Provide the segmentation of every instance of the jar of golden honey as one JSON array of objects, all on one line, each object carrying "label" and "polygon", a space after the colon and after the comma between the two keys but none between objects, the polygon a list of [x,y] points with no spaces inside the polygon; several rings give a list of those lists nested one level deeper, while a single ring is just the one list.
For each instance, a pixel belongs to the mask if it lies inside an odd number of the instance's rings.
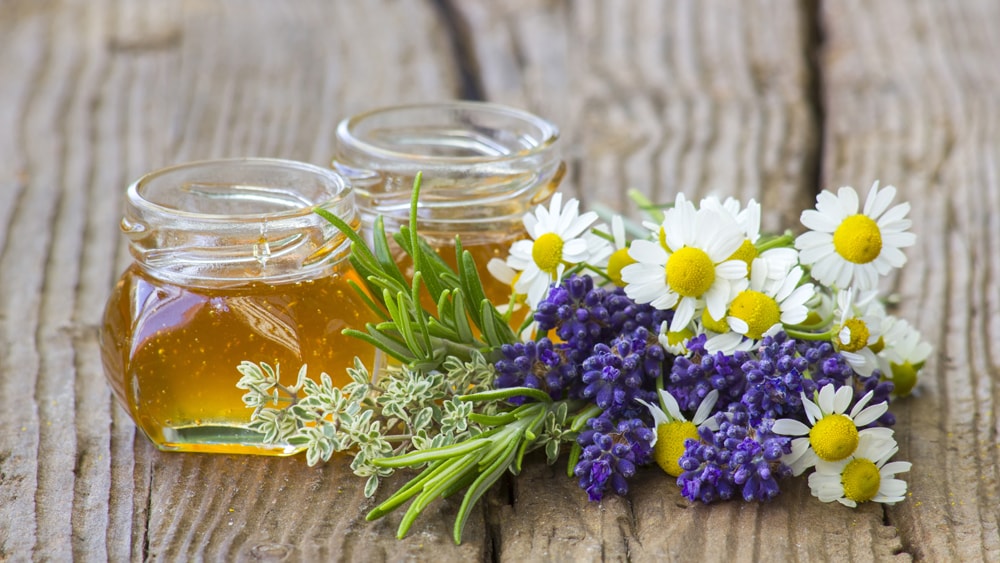
[{"label": "jar of golden honey", "polygon": [[349,242],[344,234],[312,211],[319,206],[353,225],[360,225],[350,184],[334,171],[302,163],[268,159],[237,159],[189,163],[150,173],[128,187],[122,229],[134,260],[115,285],[106,308],[101,337],[102,360],[111,389],[142,431],[161,449],[175,451],[288,455],[298,450],[284,444],[262,444],[263,435],[248,428],[252,411],[243,404],[237,367],[244,360],[278,367],[282,385],[293,386],[303,363],[313,378],[325,371],[339,385],[349,381],[346,371],[357,355],[370,368],[377,359],[374,349],[341,333],[347,327],[362,329],[365,323],[376,320],[348,282],[357,278],[348,261]]},{"label": "jar of golden honey", "polygon": [[487,296],[496,304],[508,303],[512,287],[492,277],[484,268],[492,257],[506,258],[511,242],[526,237],[522,215],[546,200],[557,188],[566,168],[557,151],[558,129],[554,124],[525,111],[491,103],[456,101],[389,107],[345,118],[337,127],[333,168],[352,180],[364,226],[370,227],[375,216],[381,215],[389,233],[408,221],[414,175],[423,172],[417,218],[419,231],[454,267],[455,235],[476,260]]}]

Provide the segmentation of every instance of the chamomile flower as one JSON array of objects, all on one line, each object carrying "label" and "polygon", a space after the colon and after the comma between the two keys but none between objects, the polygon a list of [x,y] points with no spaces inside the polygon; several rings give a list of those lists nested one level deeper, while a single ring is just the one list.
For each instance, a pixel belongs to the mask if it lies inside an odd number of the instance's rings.
[{"label": "chamomile flower", "polygon": [[930,344],[922,340],[919,332],[903,319],[887,316],[883,323],[883,334],[884,348],[878,353],[878,357],[884,378],[892,381],[894,385],[893,394],[897,396],[905,396],[911,393],[917,382],[919,372],[932,351]]},{"label": "chamomile flower", "polygon": [[799,236],[794,243],[799,250],[802,264],[812,266],[811,275],[824,284],[845,288],[853,286],[863,290],[876,288],[879,277],[904,264],[907,259],[900,249],[915,244],[915,234],[907,232],[912,222],[906,218],[910,208],[908,202],[890,207],[897,191],[892,185],[880,189],[877,180],[869,191],[863,210],[859,214],[859,200],[857,192],[851,187],[841,187],[836,195],[825,190],[818,195],[816,209],[803,211],[801,221],[810,231]]},{"label": "chamomile flower", "polygon": [[[780,276],[772,276],[767,259],[756,258],[751,269],[750,285],[732,300],[726,320],[731,330],[708,339],[705,349],[712,353],[720,351],[730,354],[738,349],[749,350],[761,338],[775,334],[785,325],[795,325],[804,321],[809,313],[806,303],[815,295],[815,287],[810,283],[799,285],[804,273],[798,266],[786,271]],[[772,281],[780,277],[782,282]]]},{"label": "chamomile flower", "polygon": [[661,389],[659,393],[661,403],[666,410],[639,399],[635,399],[648,408],[653,419],[656,431],[652,444],[654,461],[668,474],[675,477],[679,476],[683,471],[678,463],[685,450],[685,441],[689,439],[699,440],[698,428],[704,426],[717,431],[718,423],[710,415],[718,399],[719,391],[714,389],[703,398],[693,418],[689,421],[683,415],[675,398],[669,393]]},{"label": "chamomile flower", "polygon": [[562,203],[562,193],[557,193],[552,196],[549,208],[540,205],[535,212],[525,214],[523,221],[531,240],[519,240],[512,245],[507,262],[508,266],[521,273],[514,284],[514,292],[527,294],[527,302],[533,309],[545,296],[550,285],[560,280],[567,266],[587,261],[593,252],[591,247],[582,235],[597,220],[597,214],[593,212],[579,214],[579,201],[571,198],[563,208]]},{"label": "chamomile flower", "polygon": [[663,224],[665,247],[659,243],[646,240],[636,240],[630,245],[629,255],[637,262],[622,269],[626,295],[639,303],[648,303],[658,309],[675,309],[670,331],[680,331],[707,306],[713,319],[722,319],[732,297],[746,286],[746,262],[729,259],[742,243],[743,235],[730,217],[709,209],[694,210],[692,206],[682,205],[666,211]]},{"label": "chamomile flower", "polygon": [[623,268],[636,262],[629,254],[629,248],[625,233],[624,222],[621,216],[615,214],[612,218],[611,228],[613,239],[613,250],[607,260],[606,273],[615,285],[624,287],[625,283],[622,279],[621,272]]},{"label": "chamomile flower", "polygon": [[881,327],[884,311],[875,300],[876,295],[875,291],[857,292],[852,288],[838,292],[837,300],[840,317],[833,343],[857,374],[867,377],[879,366],[872,347],[878,343],[882,333]]},{"label": "chamomile flower", "polygon": [[869,501],[890,504],[902,501],[905,497],[907,486],[905,481],[895,478],[895,474],[910,471],[911,463],[902,461],[886,462],[899,450],[894,439],[880,439],[870,435],[861,437],[855,453],[849,458],[836,462],[818,462],[815,470],[809,477],[808,481],[812,494],[824,503],[836,501],[853,508],[858,504]]},{"label": "chamomile flower", "polygon": [[888,410],[886,401],[867,407],[874,393],[870,391],[855,404],[849,414],[845,414],[853,398],[853,388],[847,384],[835,390],[831,383],[819,389],[817,402],[810,401],[803,392],[801,399],[810,425],[791,419],[777,419],[771,430],[776,434],[797,437],[791,442],[792,452],[782,457],[782,461],[791,467],[794,475],[799,475],[820,461],[842,461],[855,453],[861,436],[868,435],[883,439],[892,437],[892,429],[876,427],[857,430],[875,421]]}]

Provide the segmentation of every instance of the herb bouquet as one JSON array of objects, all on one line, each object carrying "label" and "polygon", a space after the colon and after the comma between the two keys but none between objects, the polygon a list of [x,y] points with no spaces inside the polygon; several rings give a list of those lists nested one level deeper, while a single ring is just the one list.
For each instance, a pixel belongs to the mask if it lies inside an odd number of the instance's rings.
[{"label": "herb bouquet", "polygon": [[[351,452],[353,472],[367,479],[365,495],[373,496],[381,478],[398,468],[417,468],[420,473],[367,514],[370,521],[410,502],[397,533],[402,538],[423,509],[437,498],[464,493],[453,531],[457,543],[473,504],[505,473],[519,473],[525,453],[542,449],[551,464],[568,448],[568,472],[594,502],[609,493],[625,495],[638,466],[655,464],[677,481],[684,497],[705,503],[733,498],[762,502],[779,495],[782,479],[808,472],[809,489],[821,501],[895,503],[904,499],[907,484],[895,476],[911,468],[908,462],[889,461],[897,451],[889,402],[912,391],[930,348],[907,322],[889,315],[876,293],[878,279],[906,262],[900,249],[913,244],[907,204],[893,205],[896,188],[872,186],[862,207],[854,188],[819,194],[816,208],[802,213],[805,234],[760,234],[760,205],[708,197],[696,205],[679,194],[671,205],[654,206],[635,196],[650,220],[630,227],[630,241],[622,217],[610,217],[610,227],[559,194],[523,218],[529,238],[514,243],[506,260],[493,259],[487,271],[512,286],[509,303],[495,304],[486,299],[476,265],[457,239],[454,270],[415,231],[420,176],[414,185],[410,223],[392,238],[411,257],[415,274],[407,277],[398,265],[380,219],[370,246],[337,217],[316,210],[352,238],[352,262],[366,287],[355,287],[383,320],[353,334],[393,358],[376,379],[357,361],[348,385],[337,389],[325,373],[317,383],[302,368],[294,387],[281,386],[278,373],[268,365],[245,362],[239,367],[246,406],[254,408],[252,425],[269,441],[305,447],[309,465],[328,460],[335,451]],[[527,316],[516,331],[510,327],[513,315]],[[428,297],[437,305],[428,311],[421,305]]]}]

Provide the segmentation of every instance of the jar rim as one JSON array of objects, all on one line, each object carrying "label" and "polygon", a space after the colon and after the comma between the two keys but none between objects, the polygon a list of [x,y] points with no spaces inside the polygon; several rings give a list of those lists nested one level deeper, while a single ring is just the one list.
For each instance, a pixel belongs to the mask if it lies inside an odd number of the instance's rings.
[{"label": "jar rim", "polygon": [[354,192],[348,179],[333,170],[291,160],[247,157],[186,162],[147,173],[128,187],[124,212],[120,225],[136,263],[160,279],[187,285],[245,283],[249,278],[274,283],[311,278],[332,270],[349,255],[350,237],[314,211],[320,208],[338,217],[355,230],[359,222]]},{"label": "jar rim", "polygon": [[[337,125],[336,132],[337,141],[345,144],[356,150],[378,159],[427,164],[447,164],[470,165],[481,163],[500,163],[519,160],[550,149],[559,140],[559,129],[555,124],[530,112],[501,104],[486,102],[462,100],[456,101],[404,104],[378,108],[363,112],[344,119]],[[531,137],[532,145],[525,150],[496,155],[428,155],[391,149],[365,139],[357,134],[357,130],[360,125],[375,118],[397,114],[404,115],[415,112],[456,110],[483,115],[491,115],[508,119],[537,129],[537,138]]]},{"label": "jar rim", "polygon": [[[127,187],[127,203],[137,208],[205,223],[231,223],[235,221],[258,222],[262,219],[273,221],[295,218],[311,214],[316,207],[330,208],[350,197],[352,189],[348,179],[330,169],[299,161],[264,157],[239,157],[233,158],[208,159],[184,162],[160,168],[142,175]],[[335,186],[335,192],[327,192],[328,197],[321,197],[314,201],[299,200],[303,205],[285,210],[269,212],[239,213],[211,213],[188,210],[159,203],[144,193],[154,181],[176,173],[232,165],[255,167],[261,169],[288,169],[314,175]]]}]

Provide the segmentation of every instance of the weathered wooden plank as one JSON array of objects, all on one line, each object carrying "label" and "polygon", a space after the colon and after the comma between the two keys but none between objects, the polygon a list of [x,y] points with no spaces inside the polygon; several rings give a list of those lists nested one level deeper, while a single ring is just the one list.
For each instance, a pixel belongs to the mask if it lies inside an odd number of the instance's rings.
[{"label": "weathered wooden plank", "polygon": [[[603,203],[636,214],[624,191],[633,186],[655,201],[670,201],[679,190],[692,198],[713,194],[761,201],[765,210],[764,229],[796,228],[800,211],[813,203],[819,140],[814,74],[808,57],[816,38],[809,4],[774,2],[641,2],[624,5],[605,2],[544,3],[518,2],[464,2],[460,4],[469,24],[487,98],[528,107],[553,118],[564,130],[571,172],[569,184],[584,201]],[[509,504],[500,503],[496,542],[502,558],[573,560],[595,559],[654,561],[786,559],[815,560],[886,560],[902,549],[895,528],[883,526],[881,509],[869,506],[857,511],[833,510],[812,498],[803,479],[791,484],[777,502],[762,505],[733,502],[704,506],[687,503],[672,480],[654,469],[641,473],[627,498],[610,498],[591,504],[559,465],[549,470],[531,466],[517,481]]]},{"label": "weathered wooden plank", "polygon": [[865,189],[876,177],[899,188],[901,196],[911,202],[917,245],[907,251],[910,263],[890,285],[900,296],[900,314],[912,320],[935,347],[916,397],[898,403],[901,458],[913,461],[908,501],[886,510],[887,520],[900,529],[906,549],[916,557],[931,560],[1000,560],[1000,453],[998,449],[1000,373],[997,351],[1000,305],[1000,179],[998,173],[1000,126],[1000,67],[995,63],[1000,41],[993,29],[1000,18],[1000,7],[994,2],[851,2],[825,3],[823,10],[827,42],[822,60],[828,117],[825,140],[823,184],[829,189],[848,183]]},{"label": "weathered wooden plank", "polygon": [[[343,460],[323,468],[308,469],[303,461],[162,454],[151,447],[112,400],[101,371],[96,337],[104,298],[128,258],[117,230],[122,192],[129,181],[148,170],[183,160],[228,156],[263,155],[327,163],[331,153],[333,128],[339,118],[377,105],[454,97],[460,89],[449,46],[433,6],[418,2],[337,3],[207,2],[5,2],[0,23],[0,119],[0,143],[8,165],[0,168],[0,401],[0,558],[101,559],[186,558],[196,556],[273,559],[286,553],[307,558],[476,559],[486,550],[481,511],[475,513],[463,547],[452,547],[449,531],[417,527],[406,542],[393,540],[397,516],[375,525],[362,524],[368,507]],[[446,521],[433,510],[454,513],[456,506],[446,503],[431,511],[428,522]]]}]

